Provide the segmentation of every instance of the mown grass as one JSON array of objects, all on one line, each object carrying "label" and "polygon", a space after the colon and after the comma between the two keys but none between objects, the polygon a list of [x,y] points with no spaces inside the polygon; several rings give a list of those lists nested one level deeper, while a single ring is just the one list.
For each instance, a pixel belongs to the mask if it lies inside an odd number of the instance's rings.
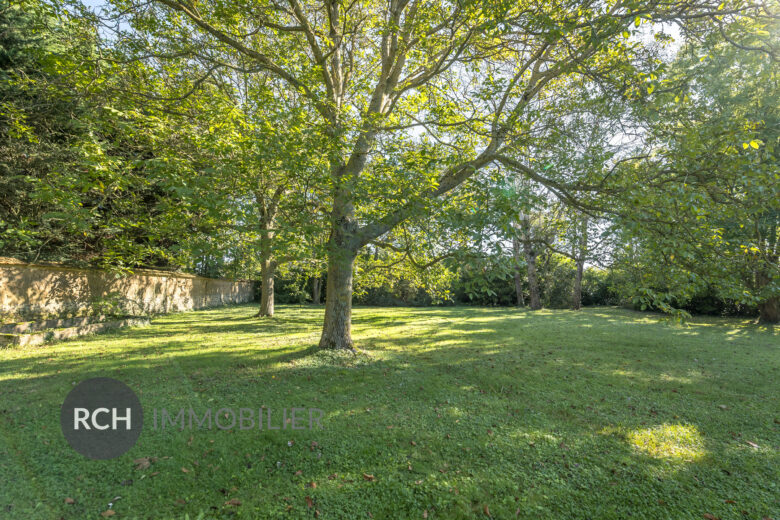
[{"label": "mown grass", "polygon": [[[733,320],[697,320],[681,327],[659,322],[656,316],[596,307],[579,312],[465,308],[408,309],[358,308],[354,316],[354,337],[364,353],[355,357],[315,351],[323,309],[308,307],[282,307],[274,319],[258,320],[251,305],[157,317],[150,326],[43,347],[0,350],[0,518],[97,518],[113,504],[114,518],[448,518],[679,518],[780,518],[780,413],[778,409],[779,343],[777,334]],[[145,429],[134,449],[117,459],[93,462],[70,450],[59,429],[59,407],[73,384],[100,375],[125,381],[139,394],[147,415]],[[152,408],[261,407],[275,409],[303,406],[325,410],[324,429],[313,431],[157,431],[150,429]],[[135,469],[133,459],[157,457],[147,469]]]}]

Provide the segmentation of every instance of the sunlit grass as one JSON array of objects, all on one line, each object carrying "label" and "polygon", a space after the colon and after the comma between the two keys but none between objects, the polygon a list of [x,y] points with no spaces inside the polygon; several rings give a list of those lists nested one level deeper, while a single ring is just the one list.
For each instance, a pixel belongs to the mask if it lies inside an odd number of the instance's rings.
[{"label": "sunlit grass", "polygon": [[[0,350],[0,518],[98,518],[115,497],[116,518],[312,518],[316,509],[320,519],[365,518],[486,518],[485,505],[493,518],[558,519],[701,519],[705,513],[722,518],[777,518],[780,474],[777,376],[780,371],[779,335],[737,321],[708,319],[678,326],[659,321],[657,315],[605,308],[566,311],[469,308],[356,308],[353,330],[360,355],[316,350],[323,308],[281,306],[273,319],[255,319],[256,306],[240,306],[158,317],[149,326],[42,347]],[[144,431],[135,448],[111,461],[88,461],[68,448],[59,430],[59,407],[73,383],[100,375],[123,380],[138,392],[144,407],[205,406],[313,406],[326,411],[325,430],[268,432]],[[141,457],[160,457],[148,470],[135,470],[132,460]],[[234,498],[242,501],[239,507],[224,504]]]},{"label": "sunlit grass", "polygon": [[636,430],[628,434],[628,439],[632,446],[642,452],[657,458],[668,458],[684,460],[695,460],[705,455],[704,443],[700,433],[695,426],[676,424],[662,424],[649,428]]}]

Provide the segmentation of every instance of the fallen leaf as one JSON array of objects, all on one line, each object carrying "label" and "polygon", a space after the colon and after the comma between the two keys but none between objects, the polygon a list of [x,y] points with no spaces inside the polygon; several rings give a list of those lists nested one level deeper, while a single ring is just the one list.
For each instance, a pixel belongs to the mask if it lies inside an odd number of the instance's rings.
[{"label": "fallen leaf", "polygon": [[311,497],[310,496],[306,496],[305,498],[307,505],[308,508],[312,508],[313,506],[313,501]]},{"label": "fallen leaf", "polygon": [[428,517],[428,513],[427,509],[425,510],[424,510],[422,515],[423,519],[427,519]]},{"label": "fallen leaf", "polygon": [[193,441],[194,437],[192,434],[189,438],[188,443],[187,441],[187,446],[191,446]]},{"label": "fallen leaf", "polygon": [[114,511],[110,509],[101,513],[101,516],[106,517],[110,517],[115,515],[115,511]]},{"label": "fallen leaf", "polygon": [[136,466],[135,469],[137,470],[141,470],[149,468],[151,464],[151,462],[150,458],[146,457],[142,458],[141,458],[133,460],[133,462]]},{"label": "fallen leaf", "polygon": [[299,476],[303,474],[302,470],[299,470],[294,473],[294,476]]},{"label": "fallen leaf", "polygon": [[306,487],[312,488],[316,488],[317,486],[316,482],[313,482],[313,481],[306,484]]},{"label": "fallen leaf", "polygon": [[327,478],[330,480],[333,480],[337,478],[337,473],[334,473],[330,475],[329,474]]},{"label": "fallen leaf", "polygon": [[727,410],[729,406],[722,404],[718,406],[720,407],[719,408],[723,410]]},{"label": "fallen leaf", "polygon": [[411,446],[415,446],[417,445],[415,441],[410,441]]},{"label": "fallen leaf", "polygon": [[718,516],[717,518],[716,516],[709,513],[705,513],[704,515],[703,513],[703,518],[707,519],[708,520],[720,520]]},{"label": "fallen leaf", "polygon": [[181,468],[182,472],[187,473],[188,473],[191,471],[184,467]]},{"label": "fallen leaf", "polygon": [[733,504],[737,503],[733,500],[728,499],[724,501],[726,504]]},{"label": "fallen leaf", "polygon": [[315,510],[314,515],[315,518],[317,518],[321,515],[320,514],[319,510]]},{"label": "fallen leaf", "polygon": [[491,517],[491,512],[490,514],[489,506],[488,505],[484,505],[483,510],[484,514],[488,516],[489,517]]},{"label": "fallen leaf", "polygon": [[224,505],[239,506],[243,503],[238,499],[236,499],[234,498],[227,501],[226,501]]},{"label": "fallen leaf", "polygon": [[184,505],[187,503],[186,500],[182,499],[176,499],[175,501],[177,504]]},{"label": "fallen leaf", "polygon": [[67,504],[74,504],[75,502],[76,501],[72,498],[68,497],[64,499],[64,502]]},{"label": "fallen leaf", "polygon": [[364,480],[369,481],[374,481],[375,479],[374,475],[363,473],[363,476]]},{"label": "fallen leaf", "polygon": [[158,471],[156,471],[151,473],[150,472],[149,477],[153,477],[159,475],[160,472]]},{"label": "fallen leaf", "polygon": [[758,449],[760,446],[757,444],[746,440],[745,443],[754,448]]}]

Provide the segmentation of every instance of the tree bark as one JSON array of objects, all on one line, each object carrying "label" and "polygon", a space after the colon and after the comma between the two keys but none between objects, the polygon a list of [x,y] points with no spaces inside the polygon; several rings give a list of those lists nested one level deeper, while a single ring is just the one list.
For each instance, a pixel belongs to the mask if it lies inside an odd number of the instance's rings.
[{"label": "tree bark", "polygon": [[261,297],[260,308],[258,314],[259,317],[272,317],[274,314],[274,287],[275,261],[263,259],[261,266]]},{"label": "tree bark", "polygon": [[[780,322],[780,298],[774,296],[758,304],[759,312],[759,316],[758,323],[763,324],[775,324]],[[763,270],[758,270],[755,277],[758,288],[765,288],[771,281],[770,276]]]},{"label": "tree bark", "polygon": [[530,219],[528,215],[523,215],[521,219],[522,239],[524,254],[527,266],[527,272],[529,288],[530,310],[538,310],[542,307],[540,298],[540,294],[536,270],[536,263],[537,255],[531,229]]},{"label": "tree bark", "polygon": [[270,205],[259,190],[256,194],[256,202],[259,213],[260,242],[261,284],[261,302],[257,317],[272,317],[274,313],[274,278],[276,266],[276,261],[273,257],[273,249],[272,245],[274,237],[273,225],[276,212],[276,199],[272,199]]},{"label": "tree bark", "polygon": [[321,288],[321,280],[319,276],[313,278],[312,285],[312,303],[315,305],[319,305],[321,302],[321,294],[320,296]]},{"label": "tree bark", "polygon": [[780,322],[780,299],[773,297],[766,301],[759,304],[759,318],[758,322],[762,324],[776,324]]},{"label": "tree bark", "polygon": [[329,253],[326,290],[325,317],[322,334],[319,344],[319,348],[354,350],[351,335],[352,288],[353,280],[353,267],[356,256],[356,251],[343,249]]},{"label": "tree bark", "polygon": [[326,288],[325,316],[322,334],[319,344],[320,348],[354,350],[351,335],[351,324],[353,267],[360,243],[356,236],[357,224],[351,194],[345,187],[337,186],[334,193],[332,216],[332,227],[328,245],[328,268]]},{"label": "tree bark", "polygon": [[575,236],[573,258],[576,264],[576,271],[572,296],[572,310],[580,310],[582,297],[582,283],[585,259],[588,253],[588,220],[587,216],[581,216],[580,227],[579,231]]},{"label": "tree bark", "polygon": [[513,254],[515,263],[514,270],[514,280],[516,295],[516,302],[517,306],[523,306],[525,305],[522,287],[522,276],[520,266],[520,242],[516,234],[513,238]]},{"label": "tree bark", "polygon": [[584,267],[584,261],[581,257],[576,260],[576,271],[573,289],[572,298],[572,310],[580,310],[581,306],[582,292],[582,282]]}]

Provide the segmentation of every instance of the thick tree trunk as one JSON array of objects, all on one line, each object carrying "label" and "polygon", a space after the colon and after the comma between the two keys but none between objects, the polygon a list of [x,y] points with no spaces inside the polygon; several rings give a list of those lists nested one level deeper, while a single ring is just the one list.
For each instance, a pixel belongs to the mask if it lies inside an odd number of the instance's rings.
[{"label": "thick tree trunk", "polygon": [[312,303],[315,305],[319,305],[321,302],[321,294],[320,296],[321,288],[321,280],[319,276],[313,278],[312,285]]},{"label": "thick tree trunk", "polygon": [[319,344],[320,348],[337,349],[354,349],[351,337],[351,323],[353,267],[357,252],[343,249],[329,253],[328,264],[328,271],[326,288],[325,319],[321,338]]},{"label": "thick tree trunk", "polygon": [[520,242],[517,236],[513,236],[513,254],[515,263],[514,270],[514,280],[516,296],[516,302],[517,306],[525,306],[522,285],[522,275],[520,265]]},{"label": "thick tree trunk", "polygon": [[355,235],[357,228],[351,194],[347,189],[338,186],[334,194],[332,214],[332,227],[328,245],[328,267],[326,289],[325,316],[322,334],[319,344],[319,348],[354,350],[351,335],[351,321],[352,299],[353,267],[359,246],[359,242]]},{"label": "thick tree trunk", "polygon": [[764,324],[776,324],[780,322],[780,299],[775,297],[759,304],[759,323]]},{"label": "thick tree trunk", "polygon": [[272,260],[263,260],[261,268],[261,297],[260,308],[258,314],[259,317],[272,317],[274,314],[274,284],[275,262]]},{"label": "thick tree trunk", "polygon": [[527,273],[529,288],[529,305],[531,310],[538,310],[542,308],[539,288],[536,272],[536,263],[537,255],[533,238],[531,235],[531,227],[529,217],[524,215],[521,221],[523,250],[527,266]]},{"label": "thick tree trunk", "polygon": [[[780,298],[775,296],[766,300],[758,305],[759,311],[759,317],[758,322],[761,324],[775,324],[780,322]],[[761,289],[765,288],[772,280],[765,270],[758,270],[755,274],[755,279],[757,287]]]},{"label": "thick tree trunk", "polygon": [[584,261],[581,259],[576,259],[576,271],[572,295],[572,310],[580,310],[581,306],[582,292],[582,282],[584,267]]}]

